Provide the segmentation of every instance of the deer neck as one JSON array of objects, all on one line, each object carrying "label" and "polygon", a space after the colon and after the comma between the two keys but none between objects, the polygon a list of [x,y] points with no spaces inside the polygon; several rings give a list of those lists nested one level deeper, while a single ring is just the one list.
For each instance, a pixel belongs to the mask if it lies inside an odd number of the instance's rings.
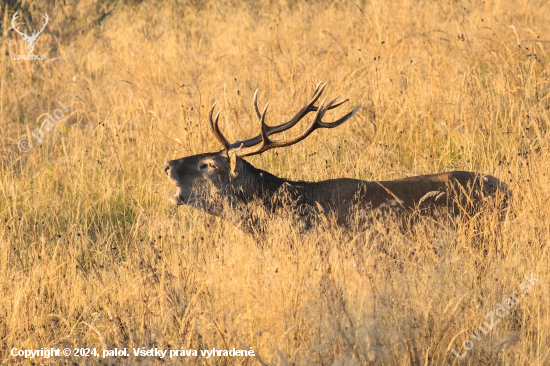
[{"label": "deer neck", "polygon": [[263,201],[274,196],[281,187],[285,184],[292,184],[293,182],[283,178],[278,177],[266,171],[256,168],[249,163],[245,163],[244,168],[245,177],[242,185],[241,186],[240,195],[243,201],[249,202],[255,199],[259,199]]}]

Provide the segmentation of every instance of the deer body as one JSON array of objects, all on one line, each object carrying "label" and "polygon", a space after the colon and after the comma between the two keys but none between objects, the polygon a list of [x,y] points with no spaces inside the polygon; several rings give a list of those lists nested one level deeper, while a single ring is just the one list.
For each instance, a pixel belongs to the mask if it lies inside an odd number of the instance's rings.
[{"label": "deer body", "polygon": [[[257,106],[256,94],[254,98],[254,108],[261,127],[261,134],[253,138],[232,144],[227,141],[218,129],[218,116],[212,118],[214,106],[210,112],[210,126],[216,137],[225,147],[221,152],[201,154],[170,161],[166,165],[165,172],[175,183],[178,192],[170,198],[174,203],[190,205],[214,215],[234,218],[237,211],[237,221],[247,219],[250,205],[260,205],[265,211],[273,213],[280,208],[289,208],[299,216],[317,216],[334,217],[339,224],[346,224],[357,209],[364,210],[378,209],[410,212],[414,210],[429,214],[442,207],[456,213],[462,211],[475,212],[487,197],[493,197],[500,191],[505,199],[510,194],[506,185],[494,177],[471,172],[457,171],[411,177],[389,181],[365,181],[347,178],[334,179],[316,182],[293,181],[278,177],[268,172],[256,168],[244,160],[244,156],[255,155],[275,147],[289,146],[305,138],[315,129],[336,127],[351,118],[360,106],[335,122],[327,123],[320,121],[326,111],[342,104],[335,104],[336,98],[327,103],[323,100],[319,107],[313,106],[325,87],[319,85],[313,97],[292,120],[277,126],[267,126],[265,122],[266,108],[261,114]],[[312,111],[317,111],[315,120],[295,138],[277,141],[271,140],[268,136],[291,128],[305,115]]]},{"label": "deer body", "polygon": [[[368,181],[346,178],[333,179],[315,182],[293,181],[278,177],[266,171],[257,168],[240,158],[232,175],[230,159],[223,152],[197,155],[167,162],[166,172],[176,183],[179,192],[170,198],[177,205],[187,204],[217,216],[227,216],[226,208],[246,210],[249,205],[260,205],[268,212],[275,212],[278,208],[290,207],[299,216],[305,216],[314,213],[333,216],[339,224],[345,224],[356,209],[390,209],[396,211],[410,212],[416,209],[427,212],[431,212],[438,208],[448,208],[458,215],[460,207],[467,208],[469,213],[477,208],[484,198],[493,196],[499,191],[507,195],[508,187],[495,177],[462,171],[457,171],[411,177],[388,181]],[[246,211],[236,216],[241,219],[246,218]]]}]

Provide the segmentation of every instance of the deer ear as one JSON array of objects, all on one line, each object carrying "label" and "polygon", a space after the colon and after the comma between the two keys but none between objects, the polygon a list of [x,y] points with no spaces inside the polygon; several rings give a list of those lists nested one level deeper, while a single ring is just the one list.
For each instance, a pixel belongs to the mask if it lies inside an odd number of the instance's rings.
[{"label": "deer ear", "polygon": [[236,178],[238,175],[238,171],[237,164],[240,163],[240,158],[237,157],[236,154],[230,154],[230,174],[232,178]]}]

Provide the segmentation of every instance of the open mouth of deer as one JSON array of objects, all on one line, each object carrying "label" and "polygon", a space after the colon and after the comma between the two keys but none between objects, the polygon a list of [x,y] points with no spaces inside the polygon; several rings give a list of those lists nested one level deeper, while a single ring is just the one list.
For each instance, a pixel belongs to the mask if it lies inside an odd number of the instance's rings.
[{"label": "open mouth of deer", "polygon": [[176,186],[176,192],[175,194],[168,197],[168,198],[172,204],[177,205],[187,205],[198,208],[202,207],[201,202],[201,200],[197,196],[192,193],[186,197],[183,193],[183,192],[182,188],[177,185]]},{"label": "open mouth of deer", "polygon": [[182,191],[181,187],[176,186],[177,189],[175,194],[170,196],[169,195],[169,199],[173,204],[178,205],[182,205],[185,203],[182,196],[181,195]]}]

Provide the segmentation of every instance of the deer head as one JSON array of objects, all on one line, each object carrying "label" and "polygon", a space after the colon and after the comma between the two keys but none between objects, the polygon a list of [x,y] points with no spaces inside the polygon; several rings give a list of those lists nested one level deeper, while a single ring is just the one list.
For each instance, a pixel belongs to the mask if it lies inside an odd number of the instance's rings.
[{"label": "deer head", "polygon": [[41,30],[35,30],[31,36],[27,35],[27,30],[23,33],[21,32],[16,24],[17,17],[19,19],[19,11],[15,11],[17,12],[13,15],[11,23],[14,30],[22,36],[25,43],[27,54],[32,54],[36,40],[41,33],[44,29],[47,24],[49,19],[46,13],[43,17],[45,20]]},{"label": "deer head", "polygon": [[[277,190],[286,181],[267,172],[255,168],[243,159],[245,157],[260,154],[270,149],[289,146],[295,144],[309,136],[315,130],[321,128],[333,128],[342,124],[355,115],[361,105],[334,122],[323,122],[322,119],[327,111],[335,108],[345,103],[347,99],[337,103],[338,96],[327,102],[326,98],[322,100],[319,106],[315,106],[326,85],[319,83],[312,97],[298,113],[287,122],[274,126],[266,125],[267,104],[261,113],[258,107],[257,90],[253,97],[253,108],[260,127],[260,134],[252,138],[231,143],[222,135],[218,124],[220,112],[213,116],[216,104],[211,107],[209,114],[209,125],[214,135],[224,148],[220,152],[201,154],[170,161],[165,165],[165,172],[174,182],[177,188],[176,194],[170,197],[172,202],[179,205],[184,204],[190,205],[215,215],[221,215],[224,204],[234,205],[240,203],[245,203],[256,197],[263,196]],[[269,136],[288,130],[294,126],[310,112],[316,112],[313,121],[300,133],[294,137],[280,140],[274,140]]]}]

